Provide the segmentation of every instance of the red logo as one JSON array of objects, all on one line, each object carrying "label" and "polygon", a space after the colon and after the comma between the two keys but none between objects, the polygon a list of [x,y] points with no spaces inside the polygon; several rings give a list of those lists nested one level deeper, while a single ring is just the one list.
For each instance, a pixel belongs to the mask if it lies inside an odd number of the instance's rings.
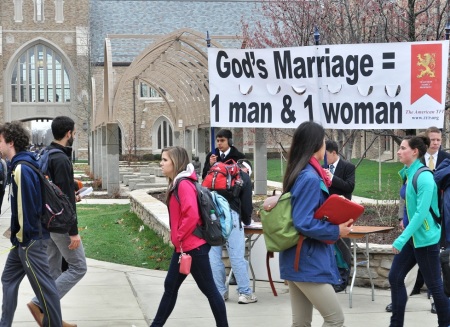
[{"label": "red logo", "polygon": [[426,94],[438,102],[442,103],[441,95],[442,97],[442,44],[423,44],[419,45],[411,45],[411,105]]}]

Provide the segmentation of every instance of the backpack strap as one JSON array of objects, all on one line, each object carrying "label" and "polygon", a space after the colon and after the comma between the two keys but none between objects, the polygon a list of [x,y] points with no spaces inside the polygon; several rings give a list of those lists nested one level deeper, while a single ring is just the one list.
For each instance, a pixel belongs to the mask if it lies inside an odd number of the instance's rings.
[{"label": "backpack strap", "polygon": [[196,190],[197,191],[198,191],[197,186],[198,183],[189,178],[185,177],[181,177],[183,178],[178,179],[176,184],[175,185],[174,189],[171,191],[173,192],[176,199],[179,204],[180,202],[178,194],[178,187],[179,183],[183,180],[189,180],[195,186]]},{"label": "backpack strap", "polygon": [[[35,166],[24,160],[19,160],[15,165],[13,171],[15,172],[17,165],[22,164],[32,169],[38,177],[40,181],[41,197],[42,200],[44,200],[44,191],[43,178],[45,178],[40,171],[40,170],[35,167]],[[40,219],[38,223],[39,229],[39,236],[41,240],[43,238],[42,231],[42,225]],[[44,205],[42,202],[42,210],[44,210]]]},{"label": "backpack strap", "polygon": [[[422,166],[416,171],[413,177],[412,183],[413,185],[413,187],[417,195],[417,181],[420,174],[425,171],[429,171],[430,173],[434,174],[432,170],[428,167],[426,166]],[[440,220],[438,216],[435,213],[431,206],[431,204],[429,210],[434,220],[437,224],[440,224]]]}]

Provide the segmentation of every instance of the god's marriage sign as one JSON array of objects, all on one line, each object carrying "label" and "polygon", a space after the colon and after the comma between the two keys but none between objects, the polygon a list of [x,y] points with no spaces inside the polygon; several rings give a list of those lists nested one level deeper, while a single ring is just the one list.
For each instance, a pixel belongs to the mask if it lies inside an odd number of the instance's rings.
[{"label": "god's marriage sign", "polygon": [[224,126],[260,128],[296,128],[301,122],[310,120],[320,122],[326,128],[349,129],[375,129],[426,128],[432,125],[443,128],[448,64],[449,41],[428,42],[307,46],[306,47],[261,49],[230,49],[208,48],[208,58],[210,97],[211,126]]}]

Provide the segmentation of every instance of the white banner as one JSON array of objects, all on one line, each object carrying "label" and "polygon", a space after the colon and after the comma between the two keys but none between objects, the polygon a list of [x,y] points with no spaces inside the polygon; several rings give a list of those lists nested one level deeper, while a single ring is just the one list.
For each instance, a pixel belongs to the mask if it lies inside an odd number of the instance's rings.
[{"label": "white banner", "polygon": [[428,42],[307,46],[309,47],[267,49],[228,49],[208,48],[211,126],[221,127],[282,128],[296,128],[301,122],[310,120],[320,122],[325,128],[348,129],[375,129],[426,128],[430,126],[443,127],[448,61],[449,41]]}]

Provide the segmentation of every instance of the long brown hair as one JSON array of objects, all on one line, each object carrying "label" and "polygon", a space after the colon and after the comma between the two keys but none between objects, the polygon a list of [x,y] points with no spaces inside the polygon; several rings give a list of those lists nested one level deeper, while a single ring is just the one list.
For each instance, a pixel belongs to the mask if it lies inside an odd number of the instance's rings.
[{"label": "long brown hair", "polygon": [[320,150],[323,145],[325,134],[324,128],[319,124],[311,121],[307,121],[299,125],[294,134],[289,152],[287,166],[283,182],[283,192],[289,192],[294,184],[296,179],[300,173],[306,166],[313,155],[315,153]]},{"label": "long brown hair", "polygon": [[173,186],[173,179],[181,172],[185,170],[187,166],[190,162],[189,157],[187,151],[183,148],[179,146],[165,147],[161,152],[162,155],[165,151],[168,154],[169,158],[173,163],[174,169],[174,174],[172,177],[168,177],[169,182],[168,189],[166,197],[166,201],[167,205],[170,195],[170,190]]}]

